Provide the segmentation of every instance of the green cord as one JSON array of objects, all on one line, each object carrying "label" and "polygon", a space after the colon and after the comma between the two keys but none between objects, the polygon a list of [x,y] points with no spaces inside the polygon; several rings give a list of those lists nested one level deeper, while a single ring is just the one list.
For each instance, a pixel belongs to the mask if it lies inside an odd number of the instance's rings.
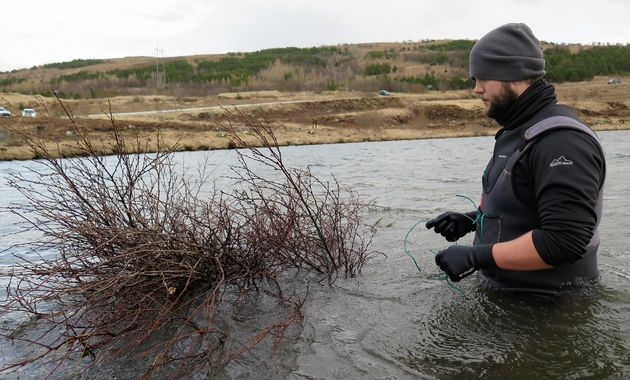
[{"label": "green cord", "polygon": [[[463,290],[459,287],[450,281],[448,275],[444,274],[443,275],[440,279],[446,281],[449,287],[450,287],[456,291],[458,293],[464,298],[466,298],[466,296]],[[435,255],[437,255],[437,252],[436,252],[432,250],[429,251]]]},{"label": "green cord", "polygon": [[[403,246],[404,253],[412,259],[418,271],[421,272],[421,270],[416,260],[407,249],[407,244],[408,238],[410,234],[415,228],[415,227],[424,222],[426,222],[429,220],[420,220],[411,227],[407,233],[404,239]],[[446,274],[439,280],[446,280],[447,284],[464,298],[466,298],[466,296],[462,289],[452,283]],[[434,254],[438,253],[432,250],[430,251]]]},{"label": "green cord", "polygon": [[463,298],[466,298],[466,295],[463,290],[453,283],[450,280],[447,275],[444,275],[446,281],[449,286],[450,287],[460,294]]},{"label": "green cord", "polygon": [[476,210],[477,208],[478,210],[476,203],[470,198],[464,195],[458,194],[457,194],[454,196],[464,198],[468,200],[472,203]]},{"label": "green cord", "polygon": [[407,243],[408,237],[412,230],[419,224],[428,221],[426,220],[421,220],[414,224],[411,228],[407,233],[404,239],[403,246],[404,253],[410,257],[413,261],[415,265],[419,272],[421,272],[421,270],[417,263],[416,259],[413,257],[407,249]]},{"label": "green cord", "polygon": [[485,215],[485,213],[480,210],[472,199],[464,195],[458,194],[454,196],[464,198],[470,201],[474,207],[477,211],[476,217],[472,222],[472,224],[476,224],[479,223],[480,227],[480,236],[483,236],[483,226]]},{"label": "green cord", "polygon": [[[480,234],[483,235],[483,221],[486,213],[481,212],[475,203],[472,199],[464,195],[456,194],[455,196],[467,199],[471,202],[477,211],[476,219],[472,220],[472,224],[480,223]],[[418,271],[421,272],[421,270],[416,260],[407,249],[407,243],[410,233],[414,230],[416,226],[424,222],[429,221],[425,219],[426,220],[421,220],[414,224],[409,230],[405,236],[403,243],[403,249],[404,253],[412,259]],[[445,273],[441,279],[446,281],[449,286],[464,298],[467,298],[463,290],[453,283],[450,280]],[[437,254],[437,252],[431,251],[432,253]]]}]

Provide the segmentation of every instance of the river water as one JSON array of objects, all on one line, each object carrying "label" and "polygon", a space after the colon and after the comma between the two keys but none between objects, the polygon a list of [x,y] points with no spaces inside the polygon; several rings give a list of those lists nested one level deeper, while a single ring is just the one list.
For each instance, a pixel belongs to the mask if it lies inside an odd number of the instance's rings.
[{"label": "river water", "polygon": [[[446,210],[470,211],[475,206],[459,194],[478,201],[481,173],[491,153],[493,138],[484,137],[289,147],[283,149],[285,163],[293,167],[310,167],[315,175],[327,176],[332,172],[340,183],[376,201],[376,206],[368,211],[367,220],[382,220],[373,244],[374,249],[384,253],[366,265],[358,279],[340,279],[332,286],[312,284],[303,310],[305,319],[296,325],[276,351],[265,345],[229,364],[221,378],[354,379],[401,379],[414,378],[459,379],[466,378],[507,379],[555,378],[562,379],[630,379],[630,204],[630,131],[599,132],[607,158],[608,167],[599,262],[601,282],[595,286],[554,297],[504,295],[485,289],[473,275],[459,283],[456,290],[443,280],[433,261],[434,252],[447,246],[438,236],[424,229],[422,222]],[[215,175],[220,178],[236,160],[234,151],[178,153],[176,157],[184,167],[193,168],[207,157],[216,167]],[[108,364],[87,373],[88,378],[126,378],[138,376],[132,360]],[[19,198],[6,184],[7,173],[32,166],[34,162],[1,162],[0,167],[0,208]],[[0,251],[16,242],[14,219],[3,214],[0,223]],[[17,359],[29,350],[1,341],[0,364]],[[39,378],[48,369],[43,365],[23,370],[19,378]],[[7,267],[15,260],[8,251],[0,255],[0,266]],[[420,272],[402,248],[406,238],[407,250],[417,261]]]}]

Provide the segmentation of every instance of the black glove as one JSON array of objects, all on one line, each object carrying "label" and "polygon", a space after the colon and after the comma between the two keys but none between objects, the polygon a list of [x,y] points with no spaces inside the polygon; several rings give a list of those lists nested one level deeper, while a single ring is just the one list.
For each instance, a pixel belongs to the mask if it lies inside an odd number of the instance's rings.
[{"label": "black glove", "polygon": [[440,234],[445,237],[448,242],[453,242],[470,232],[475,231],[475,225],[473,222],[476,217],[476,211],[466,213],[446,212],[433,219],[429,220],[426,224],[426,228],[429,229],[434,228],[435,232]]},{"label": "black glove", "polygon": [[487,245],[467,246],[453,245],[444,250],[438,252],[435,258],[436,263],[449,277],[453,282],[457,282],[473,273],[479,269],[496,268],[497,266],[492,254],[492,244]]}]

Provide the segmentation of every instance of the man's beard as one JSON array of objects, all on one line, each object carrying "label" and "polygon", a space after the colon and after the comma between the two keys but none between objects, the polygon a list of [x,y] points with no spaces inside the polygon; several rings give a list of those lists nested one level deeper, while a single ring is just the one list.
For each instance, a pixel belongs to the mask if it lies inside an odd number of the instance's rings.
[{"label": "man's beard", "polygon": [[496,120],[502,118],[502,116],[506,114],[511,107],[517,102],[518,96],[510,86],[509,83],[502,83],[502,90],[500,94],[495,99],[491,101],[490,105],[486,112],[486,115]]}]

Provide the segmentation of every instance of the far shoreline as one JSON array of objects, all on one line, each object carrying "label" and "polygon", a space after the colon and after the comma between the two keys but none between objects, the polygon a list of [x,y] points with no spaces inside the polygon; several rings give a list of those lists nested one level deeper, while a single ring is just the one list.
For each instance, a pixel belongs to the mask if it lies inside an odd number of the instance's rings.
[{"label": "far shoreline", "polygon": [[[276,130],[279,147],[294,147],[318,145],[343,144],[374,142],[403,141],[433,139],[445,139],[456,138],[494,136],[499,129],[462,127],[459,131],[455,127],[443,128],[435,128],[417,129],[411,131],[398,128],[381,129],[381,137],[373,134],[355,134],[345,137],[341,134],[331,135],[321,137],[315,136],[310,140],[306,139],[298,142],[291,141],[291,135]],[[243,147],[236,146],[227,138],[216,140],[216,143],[211,145],[203,140],[199,140],[193,136],[185,139],[181,139],[172,151],[174,153],[239,149]],[[25,144],[6,147],[0,147],[0,161],[26,161],[40,159]],[[74,154],[72,147],[75,142],[72,138],[59,141],[44,141],[53,158],[75,158],[85,156],[81,154]],[[103,157],[115,154],[113,150],[106,148],[107,140],[100,131],[96,134],[90,134],[90,140],[99,143]],[[624,124],[616,125],[598,125],[593,128],[594,132],[609,131],[621,131],[630,129]],[[143,135],[125,136],[125,138],[141,139],[149,139],[156,133],[144,133]],[[146,150],[131,150],[131,154],[144,153],[148,154],[158,152],[158,149],[148,149]],[[168,136],[174,131],[161,131],[160,133]],[[193,145],[197,139],[197,146]],[[161,151],[169,150],[168,148]]]}]

